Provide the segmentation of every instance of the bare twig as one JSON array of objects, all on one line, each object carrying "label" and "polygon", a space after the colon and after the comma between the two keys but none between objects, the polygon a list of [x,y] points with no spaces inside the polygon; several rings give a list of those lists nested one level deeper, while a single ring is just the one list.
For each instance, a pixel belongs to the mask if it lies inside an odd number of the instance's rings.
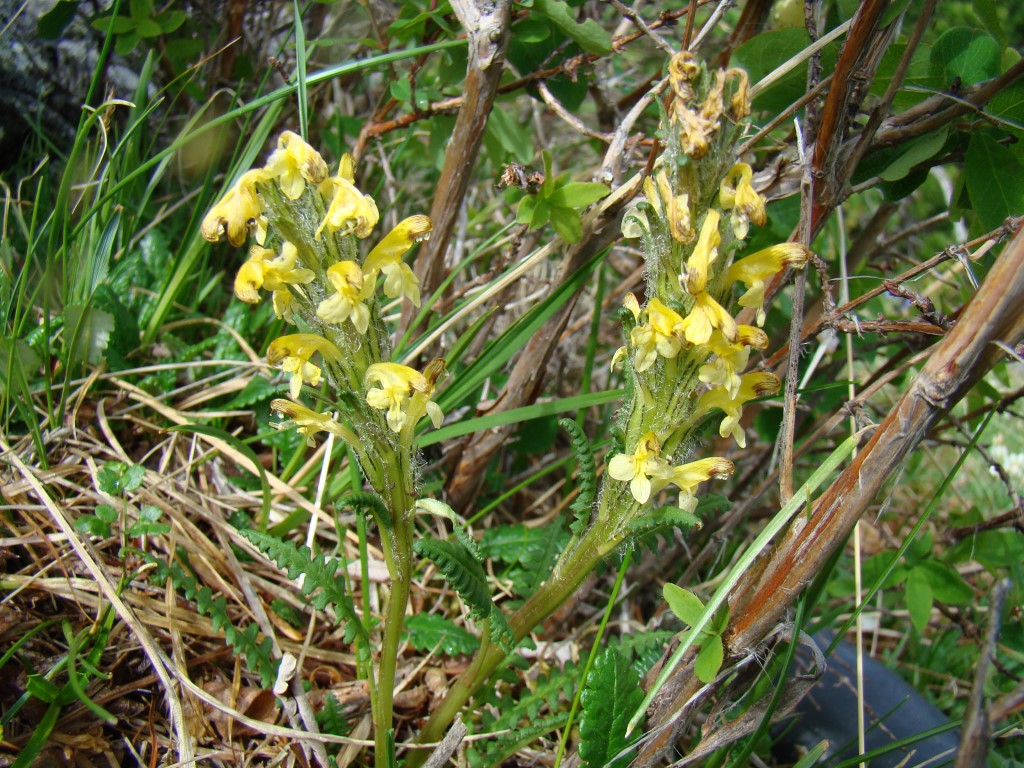
[{"label": "bare twig", "polygon": [[980,650],[974,681],[965,715],[959,748],[954,763],[955,768],[983,768],[986,764],[991,726],[989,713],[986,709],[984,690],[988,671],[994,661],[1002,613],[1003,604],[1011,585],[1010,579],[1002,579],[993,587],[989,608],[989,620],[985,638]]}]

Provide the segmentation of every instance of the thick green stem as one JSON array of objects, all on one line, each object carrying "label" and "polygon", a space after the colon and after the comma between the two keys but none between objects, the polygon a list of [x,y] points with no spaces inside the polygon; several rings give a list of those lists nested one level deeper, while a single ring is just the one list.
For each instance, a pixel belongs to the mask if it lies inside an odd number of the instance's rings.
[{"label": "thick green stem", "polygon": [[[605,556],[621,543],[623,535],[612,530],[610,526],[597,524],[584,535],[572,556],[509,620],[509,626],[517,643],[566,601]],[[469,699],[505,659],[506,653],[499,644],[483,645],[467,669],[452,686],[436,711],[432,714],[417,741],[428,743],[440,740],[448,727]],[[418,750],[408,753],[406,768],[418,768],[429,755],[429,750]]]}]

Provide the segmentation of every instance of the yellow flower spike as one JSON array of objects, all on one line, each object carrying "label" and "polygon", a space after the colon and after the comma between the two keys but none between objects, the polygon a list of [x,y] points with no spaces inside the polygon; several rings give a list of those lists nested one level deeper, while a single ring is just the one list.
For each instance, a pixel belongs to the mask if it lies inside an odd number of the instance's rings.
[{"label": "yellow flower spike", "polygon": [[728,283],[741,282],[748,288],[738,303],[743,307],[757,307],[757,325],[762,326],[765,320],[764,304],[766,287],[764,282],[786,267],[799,269],[805,265],[809,258],[809,253],[803,245],[796,243],[782,243],[759,251],[732,264],[724,277]]},{"label": "yellow flower spike", "polygon": [[238,247],[244,244],[249,233],[250,226],[258,225],[263,216],[262,207],[256,189],[256,183],[265,181],[269,178],[266,171],[259,169],[248,171],[240,177],[234,186],[211,209],[204,218],[200,229],[202,237],[211,242],[218,242],[225,234],[228,240],[233,246]]},{"label": "yellow flower spike", "polygon": [[676,329],[677,333],[681,333],[687,342],[693,345],[706,345],[711,337],[714,328],[720,330],[725,339],[731,343],[736,340],[738,332],[737,324],[732,316],[705,290],[696,296],[694,305],[687,316]]},{"label": "yellow flower spike", "polygon": [[340,325],[349,319],[359,334],[365,334],[368,328],[370,317],[370,310],[362,301],[364,282],[363,272],[356,262],[348,260],[336,263],[327,269],[326,276],[335,290],[335,294],[321,301],[315,314],[324,321]]},{"label": "yellow flower spike", "polygon": [[722,437],[733,436],[742,449],[746,444],[745,433],[739,424],[744,404],[751,400],[778,392],[782,384],[775,375],[768,372],[757,371],[742,375],[738,392],[732,396],[723,388],[715,388],[701,396],[695,414],[702,415],[715,408],[722,411],[727,415],[720,424],[719,433]]},{"label": "yellow flower spike", "polygon": [[291,334],[274,340],[269,346],[267,352],[267,363],[272,366],[281,366],[282,371],[292,374],[289,392],[293,399],[298,399],[303,383],[309,383],[314,386],[319,384],[322,370],[308,361],[318,351],[324,359],[330,361],[340,360],[341,354],[337,347],[328,340],[314,334]]},{"label": "yellow flower spike", "polygon": [[709,209],[701,228],[701,232],[696,245],[686,264],[680,271],[679,281],[682,288],[695,297],[704,291],[707,283],[711,266],[717,258],[718,254],[717,246],[722,242],[719,231],[720,215],[716,209]]},{"label": "yellow flower spike", "polygon": [[675,485],[679,488],[679,495],[678,506],[685,511],[693,513],[697,505],[697,500],[694,491],[700,483],[713,479],[723,479],[728,477],[733,473],[735,468],[733,462],[721,457],[713,457],[699,460],[667,469],[661,476],[662,480]]},{"label": "yellow flower spike", "polygon": [[294,402],[283,399],[273,399],[270,405],[271,409],[286,417],[287,421],[272,422],[271,426],[276,429],[285,429],[296,425],[300,434],[304,435],[308,446],[315,445],[314,437],[318,432],[323,431],[332,433],[355,445],[360,443],[352,431],[332,418],[329,413],[319,413]]},{"label": "yellow flower spike", "polygon": [[297,267],[298,250],[293,244],[286,242],[282,247],[281,254],[273,258],[267,258],[273,255],[273,251],[257,245],[250,248],[250,259],[240,268],[235,281],[235,293],[240,299],[249,303],[257,303],[259,299],[258,289],[277,291],[286,290],[288,285],[309,284],[315,277],[313,270]]},{"label": "yellow flower spike", "polygon": [[321,194],[331,199],[324,219],[316,231],[315,236],[319,238],[324,229],[345,234],[352,233],[361,239],[370,235],[379,218],[379,212],[372,198],[360,192],[353,183],[353,166],[351,156],[345,155],[342,160],[338,175],[326,179],[320,186]]},{"label": "yellow flower spike", "polygon": [[428,240],[433,225],[427,216],[417,215],[404,219],[376,245],[366,257],[363,267],[365,277],[364,298],[372,294],[378,274],[382,272],[385,276],[384,291],[385,295],[391,298],[406,296],[416,307],[420,306],[419,282],[411,268],[402,261],[403,255],[416,244]]},{"label": "yellow flower spike", "polygon": [[265,168],[272,177],[277,178],[283,194],[290,200],[297,200],[305,190],[306,181],[317,186],[327,178],[329,171],[326,163],[320,154],[297,134],[290,131],[284,131],[279,138],[277,148],[271,155]]},{"label": "yellow flower spike", "polygon": [[[368,367],[365,377],[367,388],[366,401],[372,407],[387,411],[386,421],[393,432],[401,433],[407,422],[414,425],[424,413],[428,413],[435,426],[439,426],[444,417],[438,405],[429,401],[437,380],[444,371],[444,361],[439,359],[432,362],[427,371],[430,378],[410,367],[395,363],[377,363]],[[377,387],[370,388],[370,384],[377,384]]]},{"label": "yellow flower spike", "polygon": [[752,186],[752,169],[747,163],[736,163],[729,171],[723,179],[720,186],[719,200],[723,210],[732,210],[731,223],[735,237],[741,240],[746,238],[751,221],[758,226],[762,226],[766,223],[765,198],[757,193]]},{"label": "yellow flower spike", "polygon": [[667,462],[660,457],[660,443],[654,432],[648,432],[639,442],[632,454],[618,454],[611,459],[608,466],[608,473],[614,479],[630,483],[630,492],[636,501],[642,504],[648,501],[653,492],[661,489],[665,485],[664,474],[668,467]]}]

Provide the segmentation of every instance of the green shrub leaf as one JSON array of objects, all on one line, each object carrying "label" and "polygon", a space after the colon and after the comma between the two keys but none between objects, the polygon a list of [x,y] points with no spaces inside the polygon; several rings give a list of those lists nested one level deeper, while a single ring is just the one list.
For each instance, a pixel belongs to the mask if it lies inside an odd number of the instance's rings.
[{"label": "green shrub leaf", "polygon": [[580,739],[579,753],[584,765],[595,768],[627,766],[630,762],[631,752],[619,755],[629,748],[639,734],[630,740],[626,735],[626,728],[630,718],[643,698],[640,679],[627,660],[612,648],[606,648],[597,656],[588,676],[581,697]]}]

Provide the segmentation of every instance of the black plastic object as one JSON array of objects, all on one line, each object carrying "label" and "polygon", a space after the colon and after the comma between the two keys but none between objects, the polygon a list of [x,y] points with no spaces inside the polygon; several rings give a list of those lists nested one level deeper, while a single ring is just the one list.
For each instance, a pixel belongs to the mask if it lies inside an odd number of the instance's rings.
[{"label": "black plastic object", "polygon": [[[781,762],[794,763],[800,754],[827,739],[830,746],[818,765],[834,765],[857,756],[856,647],[842,639],[829,658],[824,675],[798,705],[792,719],[787,719],[774,730],[780,735],[774,746],[775,758]],[[950,725],[950,720],[896,673],[877,660],[864,656],[866,754],[937,728]],[[959,745],[958,729],[952,728],[867,760],[869,768],[888,768],[924,766],[931,768],[951,764]],[[820,630],[814,637],[815,642],[824,649],[833,641],[834,633]],[[796,659],[801,674],[811,662],[809,654],[800,651]]]}]

